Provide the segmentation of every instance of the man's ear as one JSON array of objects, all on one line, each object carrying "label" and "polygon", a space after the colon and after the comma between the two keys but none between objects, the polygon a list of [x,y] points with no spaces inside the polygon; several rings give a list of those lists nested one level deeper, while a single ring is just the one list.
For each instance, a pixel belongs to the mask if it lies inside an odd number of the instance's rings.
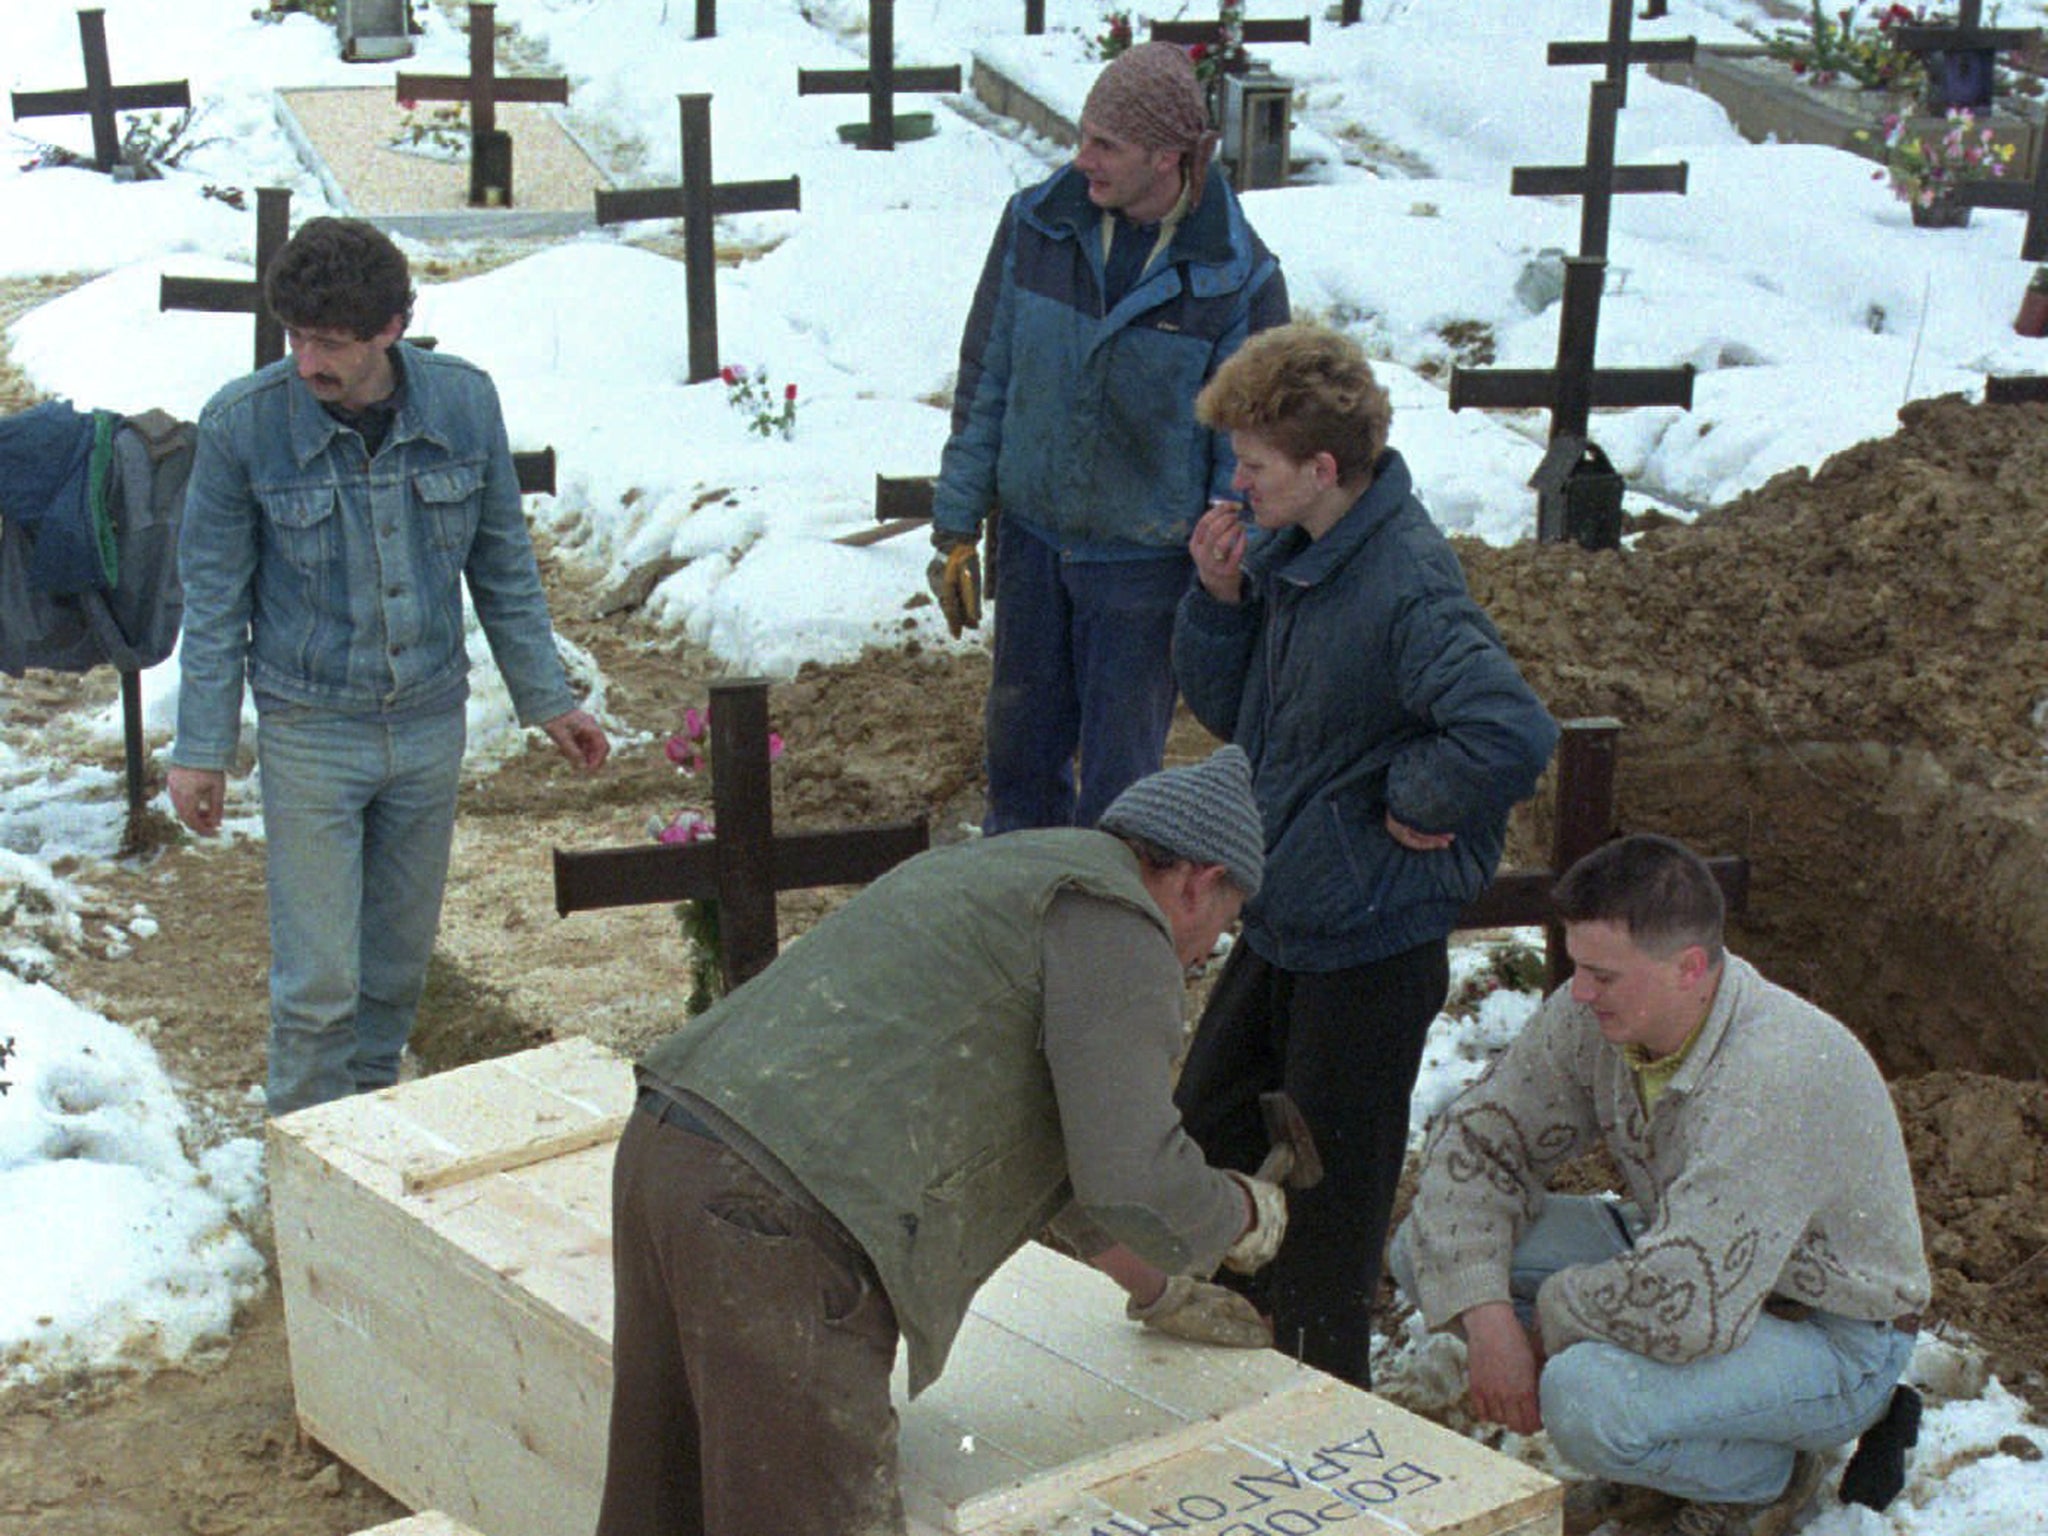
[{"label": "man's ear", "polygon": [[1676,957],[1681,981],[1688,986],[1700,985],[1711,968],[1704,946],[1689,945],[1681,949]]}]

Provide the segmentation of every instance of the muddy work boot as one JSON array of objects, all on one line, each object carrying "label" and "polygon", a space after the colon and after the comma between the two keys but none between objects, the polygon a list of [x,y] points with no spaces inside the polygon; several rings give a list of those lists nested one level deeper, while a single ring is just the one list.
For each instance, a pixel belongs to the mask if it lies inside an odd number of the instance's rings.
[{"label": "muddy work boot", "polygon": [[1819,1487],[1823,1463],[1817,1454],[1802,1451],[1796,1454],[1792,1473],[1784,1491],[1774,1500],[1764,1505],[1708,1502],[1687,1502],[1669,1528],[1670,1536],[1786,1536]]},{"label": "muddy work boot", "polygon": [[1678,1498],[1652,1487],[1592,1479],[1569,1483],[1564,1496],[1563,1536],[1587,1536],[1613,1521],[1624,1526],[1668,1516],[1680,1505]]}]

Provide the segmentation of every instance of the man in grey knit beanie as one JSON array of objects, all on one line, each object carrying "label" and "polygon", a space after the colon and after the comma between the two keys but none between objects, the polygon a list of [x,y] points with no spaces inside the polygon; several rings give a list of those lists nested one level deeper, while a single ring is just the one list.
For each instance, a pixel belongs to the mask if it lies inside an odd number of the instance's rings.
[{"label": "man in grey knit beanie", "polygon": [[[747,982],[648,1050],[637,1065],[641,1096],[619,1143],[614,1191],[614,1381],[608,1464],[597,1536],[690,1530],[709,1536],[751,1536],[762,1531],[903,1536],[890,1372],[902,1344],[913,1396],[942,1371],[977,1288],[1042,1227],[1116,1281],[1129,1296],[1125,1315],[1150,1329],[1209,1344],[1269,1347],[1272,1327],[1246,1298],[1208,1278],[1220,1268],[1246,1274],[1270,1262],[1286,1234],[1287,1194],[1273,1180],[1208,1164],[1180,1122],[1171,1087],[1185,1040],[1185,969],[1206,956],[1261,882],[1263,838],[1246,754],[1232,745],[1201,762],[1151,774],[1117,796],[1098,827],[1030,829],[928,849],[869,884]],[[795,1476],[785,1448],[806,1450]]]},{"label": "man in grey knit beanie", "polygon": [[1171,858],[1223,866],[1232,883],[1247,901],[1257,894],[1262,882],[1264,836],[1260,814],[1253,793],[1249,759],[1240,747],[1227,745],[1199,764],[1162,770],[1130,786],[1103,812],[1098,828],[1145,844]]}]

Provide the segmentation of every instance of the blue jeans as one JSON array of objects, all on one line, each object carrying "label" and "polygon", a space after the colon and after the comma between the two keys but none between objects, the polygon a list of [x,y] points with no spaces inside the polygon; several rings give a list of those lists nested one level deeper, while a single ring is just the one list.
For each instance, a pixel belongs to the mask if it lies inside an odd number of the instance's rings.
[{"label": "blue jeans", "polygon": [[448,864],[465,732],[465,712],[460,705],[396,722],[358,719],[288,705],[268,704],[259,711],[258,745],[265,833],[271,950],[268,1109],[273,1116],[396,1082],[402,1048],[411,1034],[437,929]]},{"label": "blue jeans", "polygon": [[[1090,826],[1129,783],[1160,769],[1176,696],[1170,654],[1174,616],[1192,569],[1184,552],[1126,561],[1070,561],[1036,535],[1011,524],[1003,526],[996,560],[993,674],[985,720],[988,802],[982,830],[988,834],[1038,827]],[[1074,761],[1078,749],[1080,764],[1078,793]]]},{"label": "blue jeans", "polygon": [[[1685,1500],[1758,1504],[1775,1499],[1789,1483],[1795,1451],[1823,1451],[1851,1442],[1883,1414],[1913,1352],[1915,1338],[1884,1323],[1815,1312],[1798,1322],[1762,1314],[1746,1339],[1730,1352],[1683,1364],[1665,1364],[1600,1340],[1571,1345],[1544,1364],[1539,1391],[1544,1425],[1562,1456],[1590,1476],[1658,1489]],[[1552,1196],[1514,1249],[1509,1285],[1518,1313],[1528,1316],[1540,1283],[1561,1268],[1603,1262],[1627,1250],[1642,1224],[1636,1208],[1582,1196]],[[1389,1253],[1389,1268],[1406,1296],[1414,1296],[1413,1253],[1405,1221]]]}]

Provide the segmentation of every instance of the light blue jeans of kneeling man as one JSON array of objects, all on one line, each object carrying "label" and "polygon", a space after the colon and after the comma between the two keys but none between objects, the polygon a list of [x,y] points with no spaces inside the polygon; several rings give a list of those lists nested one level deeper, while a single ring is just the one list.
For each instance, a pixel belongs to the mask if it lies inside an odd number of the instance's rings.
[{"label": "light blue jeans of kneeling man", "polygon": [[[1728,1353],[1681,1365],[1660,1363],[1603,1341],[1582,1341],[1546,1362],[1539,1387],[1544,1426],[1561,1455],[1589,1476],[1660,1489],[1684,1500],[1765,1504],[1784,1492],[1797,1451],[1825,1451],[1851,1442],[1882,1415],[1912,1355],[1915,1339],[1889,1325],[1816,1312],[1799,1322],[1762,1315],[1745,1341]],[[1636,1207],[1588,1197],[1551,1195],[1514,1250],[1510,1276],[1511,1299],[1526,1324],[1542,1281],[1565,1267],[1603,1262],[1627,1250],[1643,1223]],[[1405,1222],[1390,1246],[1389,1269],[1405,1296],[1415,1296],[1411,1235]]]},{"label": "light blue jeans of kneeling man", "polygon": [[258,746],[265,831],[271,949],[268,1108],[272,1116],[394,1083],[415,1019],[436,934],[448,865],[465,733],[464,707],[455,706],[389,723],[274,703],[260,709]]}]

